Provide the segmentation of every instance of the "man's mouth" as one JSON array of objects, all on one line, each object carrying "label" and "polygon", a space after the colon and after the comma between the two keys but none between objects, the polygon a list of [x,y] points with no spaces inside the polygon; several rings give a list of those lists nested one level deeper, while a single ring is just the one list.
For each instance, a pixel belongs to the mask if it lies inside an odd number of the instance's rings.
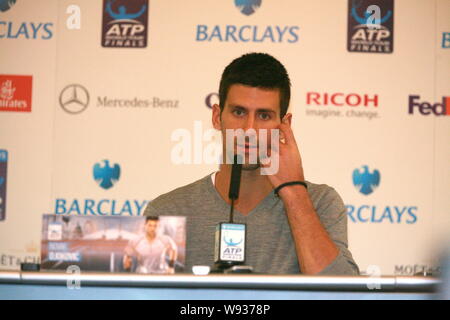
[{"label": "man's mouth", "polygon": [[253,155],[253,154],[257,156],[258,149],[257,145],[243,144],[245,145],[239,144],[236,145],[236,150],[237,154],[241,153],[239,154],[245,155],[245,157],[247,157]]},{"label": "man's mouth", "polygon": [[239,144],[236,145],[240,148],[250,149],[254,149],[257,148],[257,145],[243,144],[245,145]]}]

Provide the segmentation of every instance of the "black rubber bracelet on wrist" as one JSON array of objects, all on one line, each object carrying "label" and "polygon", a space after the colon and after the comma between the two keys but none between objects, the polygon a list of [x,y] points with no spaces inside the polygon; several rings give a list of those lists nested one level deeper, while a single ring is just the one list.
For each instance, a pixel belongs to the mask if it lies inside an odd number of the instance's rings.
[{"label": "black rubber bracelet on wrist", "polygon": [[287,182],[280,185],[276,188],[275,188],[274,192],[277,197],[279,197],[279,191],[284,187],[294,185],[301,185],[305,187],[307,190],[307,184],[305,182],[301,181],[290,181],[292,182]]}]

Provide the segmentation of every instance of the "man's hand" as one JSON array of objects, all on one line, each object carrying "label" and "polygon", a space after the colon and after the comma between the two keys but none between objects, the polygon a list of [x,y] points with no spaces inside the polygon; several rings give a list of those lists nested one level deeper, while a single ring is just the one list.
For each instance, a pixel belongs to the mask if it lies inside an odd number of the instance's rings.
[{"label": "man's hand", "polygon": [[167,274],[175,274],[175,268],[173,267],[168,267],[167,270]]},{"label": "man's hand", "polygon": [[132,258],[129,256],[128,255],[124,255],[123,260],[123,267],[126,271],[127,270],[131,269],[132,263]]},{"label": "man's hand", "polygon": [[[286,213],[291,229],[295,245],[301,272],[305,274],[316,274],[326,268],[339,255],[339,250],[322,224],[317,214],[307,191],[303,186],[290,186],[280,190],[279,194],[284,204]],[[271,154],[269,159],[278,156],[279,166],[279,170],[272,175],[266,175],[274,188],[275,188],[286,182],[295,181],[304,181],[304,175],[300,153],[288,120],[285,118],[279,126],[280,132],[280,141],[278,150],[271,146]],[[261,165],[266,168],[270,163]]]},{"label": "man's hand", "polygon": [[292,130],[286,116],[278,128],[280,131],[280,140],[278,149],[277,147],[272,145],[270,151],[270,159],[266,157],[267,162],[263,160],[261,165],[264,169],[270,167],[270,160],[273,161],[279,160],[278,171],[272,174],[266,175],[273,186],[275,188],[284,183],[292,181],[304,181],[304,175],[300,153]]}]

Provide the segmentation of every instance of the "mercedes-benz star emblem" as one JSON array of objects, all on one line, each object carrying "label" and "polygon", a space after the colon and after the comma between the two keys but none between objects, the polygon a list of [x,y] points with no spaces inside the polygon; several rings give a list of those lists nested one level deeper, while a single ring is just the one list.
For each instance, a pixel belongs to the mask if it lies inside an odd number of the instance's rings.
[{"label": "mercedes-benz star emblem", "polygon": [[87,107],[89,103],[89,94],[87,90],[82,86],[78,84],[70,84],[63,89],[60,94],[59,99],[60,106],[67,112],[73,114],[77,114],[83,112]]}]

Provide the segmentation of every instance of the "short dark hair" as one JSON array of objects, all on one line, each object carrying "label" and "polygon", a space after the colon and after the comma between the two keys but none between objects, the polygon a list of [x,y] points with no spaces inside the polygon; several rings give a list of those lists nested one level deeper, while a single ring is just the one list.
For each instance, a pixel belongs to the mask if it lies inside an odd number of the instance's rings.
[{"label": "short dark hair", "polygon": [[159,221],[159,217],[155,216],[146,216],[145,224],[146,223],[149,221]]},{"label": "short dark hair", "polygon": [[219,106],[222,113],[229,89],[234,84],[239,84],[266,89],[280,89],[280,117],[282,118],[287,112],[290,100],[290,80],[286,69],[279,61],[269,54],[263,53],[248,53],[232,61],[224,70],[221,78],[219,90]]}]

